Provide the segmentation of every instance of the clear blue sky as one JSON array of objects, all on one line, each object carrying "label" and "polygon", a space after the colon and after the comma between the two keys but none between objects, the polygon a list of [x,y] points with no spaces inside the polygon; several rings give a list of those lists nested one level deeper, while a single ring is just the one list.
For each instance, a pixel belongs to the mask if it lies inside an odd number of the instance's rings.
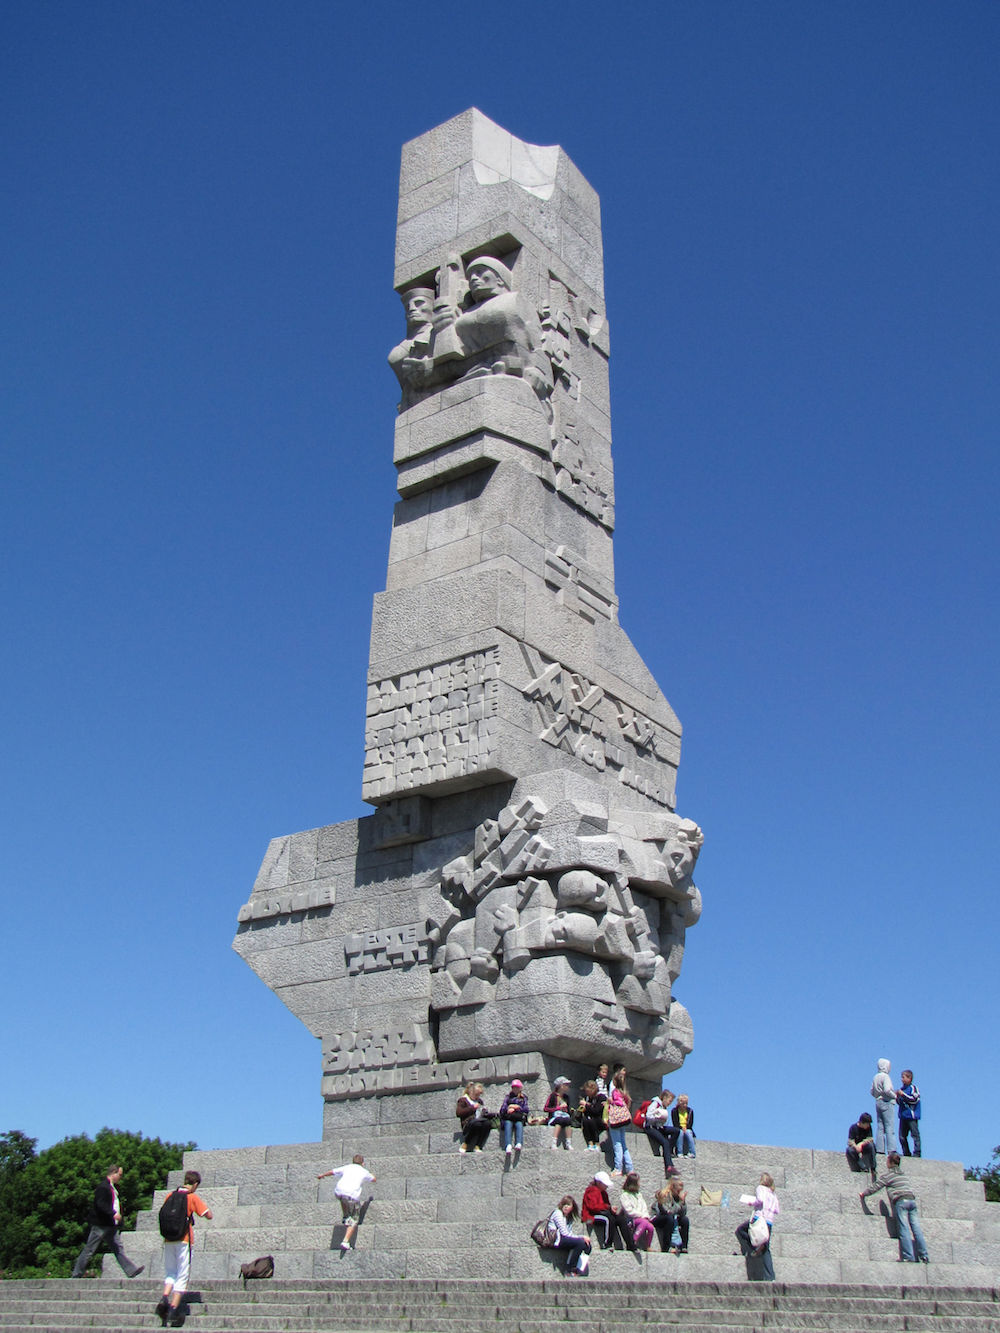
[{"label": "clear blue sky", "polygon": [[839,1149],[882,1055],[917,1071],[929,1154],[984,1164],[1000,1137],[997,1061],[998,445],[1000,7],[993,3],[542,3],[486,21],[448,5],[7,0],[0,23],[0,238],[3,260],[0,724],[5,922],[0,947],[0,1123],[48,1142],[107,1124],[213,1147],[319,1138],[319,1046],[229,948],[269,838],[359,815],[370,598],[383,586],[394,488],[391,448],[397,389],[384,357],[403,331],[391,268],[400,144],[473,104],[528,142],[561,144],[602,195],[617,479],[617,578],[622,620],[685,725],[679,808],[707,833],[697,877],[706,902],[676,990],[695,1019],[696,1051],[672,1084],[690,1095],[703,1137]]}]

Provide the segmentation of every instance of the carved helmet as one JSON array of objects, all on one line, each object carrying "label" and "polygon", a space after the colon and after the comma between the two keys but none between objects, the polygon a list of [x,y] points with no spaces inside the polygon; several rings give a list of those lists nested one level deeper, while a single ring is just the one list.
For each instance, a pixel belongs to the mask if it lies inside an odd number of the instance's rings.
[{"label": "carved helmet", "polygon": [[488,268],[498,276],[508,290],[513,290],[513,278],[511,270],[501,261],[489,255],[482,255],[469,260],[466,265],[467,274],[476,266]]}]

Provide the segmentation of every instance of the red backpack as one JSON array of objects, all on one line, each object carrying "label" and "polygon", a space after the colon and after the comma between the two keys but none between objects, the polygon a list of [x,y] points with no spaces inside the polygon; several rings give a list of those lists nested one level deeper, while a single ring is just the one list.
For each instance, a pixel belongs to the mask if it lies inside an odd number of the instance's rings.
[{"label": "red backpack", "polygon": [[648,1099],[643,1101],[633,1116],[633,1124],[637,1127],[641,1129],[645,1127],[646,1112],[652,1099]]}]

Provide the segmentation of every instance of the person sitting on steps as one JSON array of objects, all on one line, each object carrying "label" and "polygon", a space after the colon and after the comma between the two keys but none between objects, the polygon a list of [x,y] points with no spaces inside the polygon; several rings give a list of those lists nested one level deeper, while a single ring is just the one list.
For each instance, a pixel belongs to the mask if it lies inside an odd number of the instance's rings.
[{"label": "person sitting on steps", "polygon": [[456,1102],[456,1115],[460,1121],[462,1141],[459,1151],[463,1153],[470,1151],[481,1152],[492,1128],[490,1115],[482,1099],[483,1084],[475,1082],[469,1082]]}]

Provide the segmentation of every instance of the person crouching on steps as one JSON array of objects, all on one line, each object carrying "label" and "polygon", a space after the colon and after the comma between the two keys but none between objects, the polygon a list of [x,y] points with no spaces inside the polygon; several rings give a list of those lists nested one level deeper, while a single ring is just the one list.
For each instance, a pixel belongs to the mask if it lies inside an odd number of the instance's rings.
[{"label": "person crouching on steps", "polygon": [[[686,1204],[687,1195],[680,1177],[676,1176],[657,1192],[654,1213],[652,1220],[663,1252],[669,1251],[675,1255],[688,1253],[689,1227]],[[676,1230],[680,1244],[672,1239]]]},{"label": "person crouching on steps", "polygon": [[163,1246],[164,1280],[163,1294],[155,1309],[164,1327],[169,1322],[172,1327],[183,1326],[184,1316],[180,1309],[182,1297],[186,1293],[190,1272],[194,1214],[212,1221],[213,1213],[195,1192],[202,1181],[200,1173],[193,1170],[185,1173],[183,1186],[179,1187],[179,1191],[186,1193],[188,1223],[186,1233],[180,1241],[165,1240]]},{"label": "person crouching on steps", "polygon": [[602,1249],[614,1248],[615,1236],[619,1238],[624,1249],[634,1251],[636,1247],[630,1222],[626,1214],[619,1212],[612,1207],[609,1195],[611,1180],[607,1173],[602,1171],[596,1174],[583,1193],[581,1214],[583,1222],[592,1226]]},{"label": "person crouching on steps", "polygon": [[654,1234],[654,1230],[649,1207],[640,1190],[640,1180],[638,1172],[632,1170],[625,1178],[621,1187],[620,1198],[621,1209],[626,1215],[631,1226],[636,1249],[648,1249]]}]

